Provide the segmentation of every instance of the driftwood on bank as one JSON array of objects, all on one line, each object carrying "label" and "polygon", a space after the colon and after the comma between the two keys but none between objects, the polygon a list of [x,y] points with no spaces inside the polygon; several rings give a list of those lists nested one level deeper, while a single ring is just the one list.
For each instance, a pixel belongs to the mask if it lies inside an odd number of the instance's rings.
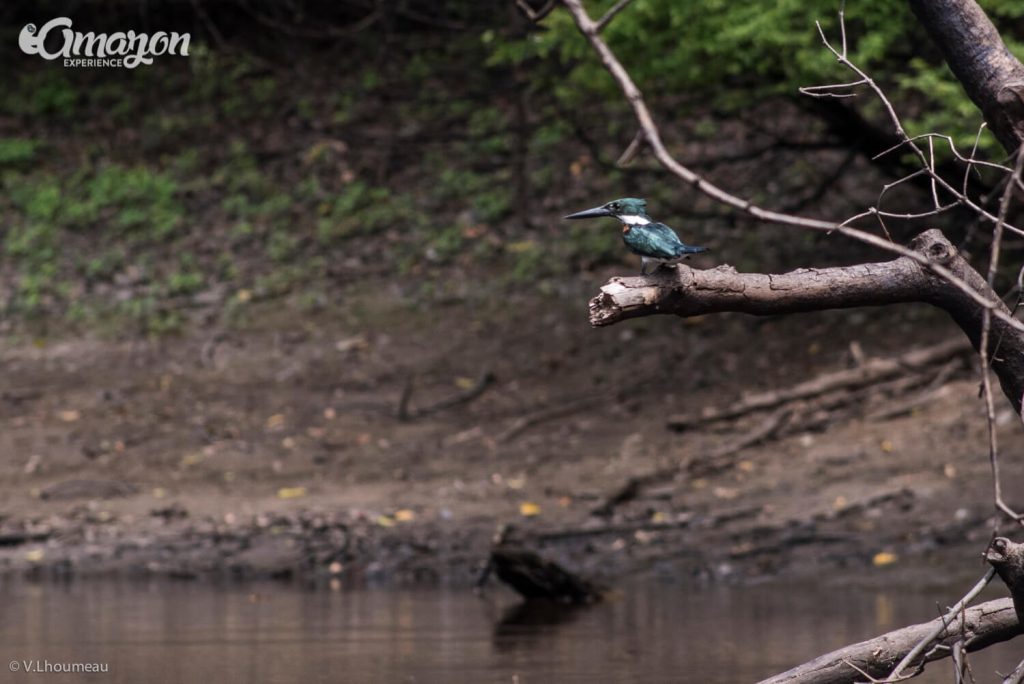
[{"label": "driftwood on bank", "polygon": [[406,421],[421,418],[442,411],[469,403],[481,396],[495,382],[495,375],[488,370],[483,372],[471,386],[463,391],[429,405],[417,408],[410,407],[416,381],[411,377],[407,380],[399,400],[396,416],[399,420]]},{"label": "driftwood on bank", "polygon": [[[791,388],[774,394],[788,397],[782,407],[776,407],[747,430],[717,446],[680,461],[631,477],[605,497],[591,514],[608,517],[620,505],[640,497],[645,489],[673,479],[682,474],[694,478],[709,477],[730,469],[738,463],[747,449],[776,441],[801,432],[819,430],[884,397],[884,406],[865,415],[869,420],[883,420],[909,412],[940,395],[945,381],[964,364],[965,360],[958,357],[949,361],[934,372],[927,366],[917,365],[925,360],[943,359],[948,348],[954,355],[969,349],[965,342],[952,341],[915,351],[901,357],[875,360],[882,366],[902,362],[909,358],[913,364],[903,366],[904,371],[911,374],[896,377],[872,376],[876,383],[850,389],[844,382],[824,383],[819,379],[841,375],[830,372],[800,386],[827,387],[824,394],[803,399],[804,393]],[[730,418],[744,418],[758,402],[742,403],[747,409],[740,415],[735,415],[732,408],[703,414],[712,416],[711,421],[724,420],[727,413]],[[677,423],[669,422],[670,428],[684,423],[690,429],[704,427],[704,423],[687,417]],[[921,389],[925,390],[894,404],[893,399]]]},{"label": "driftwood on bank", "polygon": [[962,365],[963,361],[959,359],[953,359],[945,364],[933,377],[923,390],[913,395],[897,401],[890,401],[884,406],[871,411],[865,415],[866,419],[872,421],[883,421],[909,414],[929,403],[941,397],[946,391],[945,385],[950,378]]},{"label": "driftwood on bank", "polygon": [[607,400],[598,396],[590,396],[566,401],[560,404],[544,408],[520,417],[511,423],[507,428],[496,435],[495,441],[499,443],[506,443],[511,441],[528,429],[544,422],[561,418],[590,409]]},{"label": "driftwood on bank", "polygon": [[[863,672],[875,678],[883,678],[922,640],[942,624],[942,617],[932,621],[899,629],[860,643],[850,645],[819,657],[807,663],[765,680],[760,684],[852,684],[865,679]],[[1015,637],[1022,632],[1011,599],[998,599],[968,609],[963,613],[962,630],[960,620],[949,626],[939,643],[951,647],[956,641],[963,641],[968,653]],[[928,662],[950,656],[949,649],[931,650],[924,658]]]},{"label": "driftwood on bank", "polygon": [[616,507],[638,497],[643,489],[675,477],[683,471],[695,477],[702,477],[728,468],[735,462],[742,451],[767,440],[774,436],[791,415],[784,410],[771,415],[750,431],[711,450],[700,457],[680,462],[639,475],[631,477],[620,487],[615,490],[598,506],[592,510],[592,515],[605,516],[611,515]]},{"label": "driftwood on bank", "polygon": [[[702,271],[683,265],[650,277],[612,278],[590,302],[590,321],[593,326],[605,326],[644,315],[669,314],[687,317],[719,312],[741,312],[760,316],[831,309],[918,302],[930,304],[946,311],[965,333],[975,350],[980,343],[984,309],[977,301],[913,259],[902,257],[890,261],[820,269],[800,269],[784,274],[739,273],[728,265]],[[992,317],[989,356],[1004,393],[1019,415],[1024,395],[1024,333],[999,317]],[[919,234],[908,246],[932,264],[946,268],[979,294],[991,300],[1000,299],[940,231],[932,229]],[[1009,309],[1000,302],[1001,313],[1009,315]]]},{"label": "driftwood on bank", "polygon": [[875,383],[946,360],[969,351],[970,346],[963,338],[950,340],[931,346],[914,350],[897,357],[869,359],[857,367],[826,373],[788,388],[749,395],[727,407],[720,408],[708,407],[696,414],[683,414],[670,417],[667,422],[672,429],[688,429],[696,426],[740,417],[749,413],[772,408],[795,401],[813,398],[834,391],[852,389]]}]

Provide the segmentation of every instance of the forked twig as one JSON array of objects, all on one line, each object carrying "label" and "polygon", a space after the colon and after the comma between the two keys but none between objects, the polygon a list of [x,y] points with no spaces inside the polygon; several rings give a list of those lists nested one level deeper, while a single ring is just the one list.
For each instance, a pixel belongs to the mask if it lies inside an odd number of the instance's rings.
[{"label": "forked twig", "polygon": [[991,581],[996,573],[995,568],[990,568],[971,590],[966,593],[944,616],[935,629],[930,632],[901,660],[884,681],[889,682],[899,681],[904,671],[919,658],[930,645],[940,638],[948,628],[950,621],[963,611],[970,602],[974,600]]}]

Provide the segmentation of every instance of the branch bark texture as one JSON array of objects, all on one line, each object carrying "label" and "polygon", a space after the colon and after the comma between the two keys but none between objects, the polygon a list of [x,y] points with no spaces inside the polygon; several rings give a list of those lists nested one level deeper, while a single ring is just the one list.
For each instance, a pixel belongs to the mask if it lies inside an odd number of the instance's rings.
[{"label": "branch bark texture", "polygon": [[997,537],[992,543],[986,554],[986,559],[999,575],[1009,589],[1020,621],[1024,624],[1024,544],[1014,542],[1004,537]]},{"label": "branch bark texture", "polygon": [[1016,152],[1024,140],[1024,65],[1007,48],[982,8],[973,0],[910,0],[910,7],[935,42],[953,73],[982,113],[1001,144],[1011,153]]},{"label": "branch bark texture", "polygon": [[1016,152],[1024,141],[1024,66],[1007,48],[995,27],[975,0],[910,0],[910,7],[940,50],[945,60],[969,96],[979,109],[1000,142],[1008,152]]},{"label": "branch bark texture", "polygon": [[[930,264],[952,272],[986,300],[999,300],[990,287],[937,229],[920,234],[908,247],[926,260],[929,266],[922,265],[923,259],[901,257],[891,261],[821,269],[801,269],[783,274],[740,273],[728,265],[701,271],[684,265],[647,277],[613,278],[590,303],[590,321],[593,326],[606,326],[631,318],[656,314],[671,314],[688,317],[720,312],[741,312],[760,316],[853,307],[925,302],[945,310],[965,333],[976,350],[981,342],[983,309],[976,300],[931,271]],[[989,354],[1003,390],[1019,415],[1024,395],[1024,334],[1000,317],[993,317]],[[1009,314],[1008,309],[1000,304],[1002,313]]]},{"label": "branch bark texture", "polygon": [[[917,644],[940,625],[942,617],[929,622],[907,627],[828,653],[798,667],[765,680],[759,684],[849,684],[864,680],[864,675],[857,668],[873,677],[882,678]],[[1011,639],[1022,632],[1011,598],[993,600],[968,609],[964,613],[963,630],[959,620],[950,625],[939,643],[949,646],[963,639],[968,652],[982,649],[993,644]],[[926,662],[950,656],[949,649],[933,649],[925,658]]]}]

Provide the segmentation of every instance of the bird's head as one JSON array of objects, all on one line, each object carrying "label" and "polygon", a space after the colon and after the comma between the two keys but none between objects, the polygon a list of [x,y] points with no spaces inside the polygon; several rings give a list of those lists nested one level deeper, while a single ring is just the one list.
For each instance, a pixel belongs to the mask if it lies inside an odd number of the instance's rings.
[{"label": "bird's head", "polygon": [[580,219],[604,217],[613,217],[628,225],[645,224],[650,222],[650,218],[646,212],[646,200],[636,198],[622,198],[607,203],[602,206],[574,213],[563,217],[567,219]]}]

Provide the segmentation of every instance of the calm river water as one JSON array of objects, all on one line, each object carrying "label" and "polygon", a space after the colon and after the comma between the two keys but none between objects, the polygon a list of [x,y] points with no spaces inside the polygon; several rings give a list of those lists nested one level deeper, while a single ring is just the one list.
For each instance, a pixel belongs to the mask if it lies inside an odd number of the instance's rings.
[{"label": "calm river water", "polygon": [[[282,584],[124,583],[82,581],[65,584],[0,583],[0,682],[228,683],[401,682],[475,683],[606,682],[752,682],[833,648],[936,615],[936,602],[955,600],[959,586],[945,592],[923,593],[771,585],[701,589],[651,581],[624,586],[611,602],[586,609],[557,613],[521,609],[512,595],[497,591],[483,600],[464,590],[307,590]],[[979,681],[995,681],[994,669],[1009,671],[1020,657],[1021,644],[1004,645],[984,658],[971,658]],[[108,672],[89,675],[24,672],[25,666],[44,668],[46,664],[85,663],[106,664]],[[953,681],[948,660],[916,683]]]}]

